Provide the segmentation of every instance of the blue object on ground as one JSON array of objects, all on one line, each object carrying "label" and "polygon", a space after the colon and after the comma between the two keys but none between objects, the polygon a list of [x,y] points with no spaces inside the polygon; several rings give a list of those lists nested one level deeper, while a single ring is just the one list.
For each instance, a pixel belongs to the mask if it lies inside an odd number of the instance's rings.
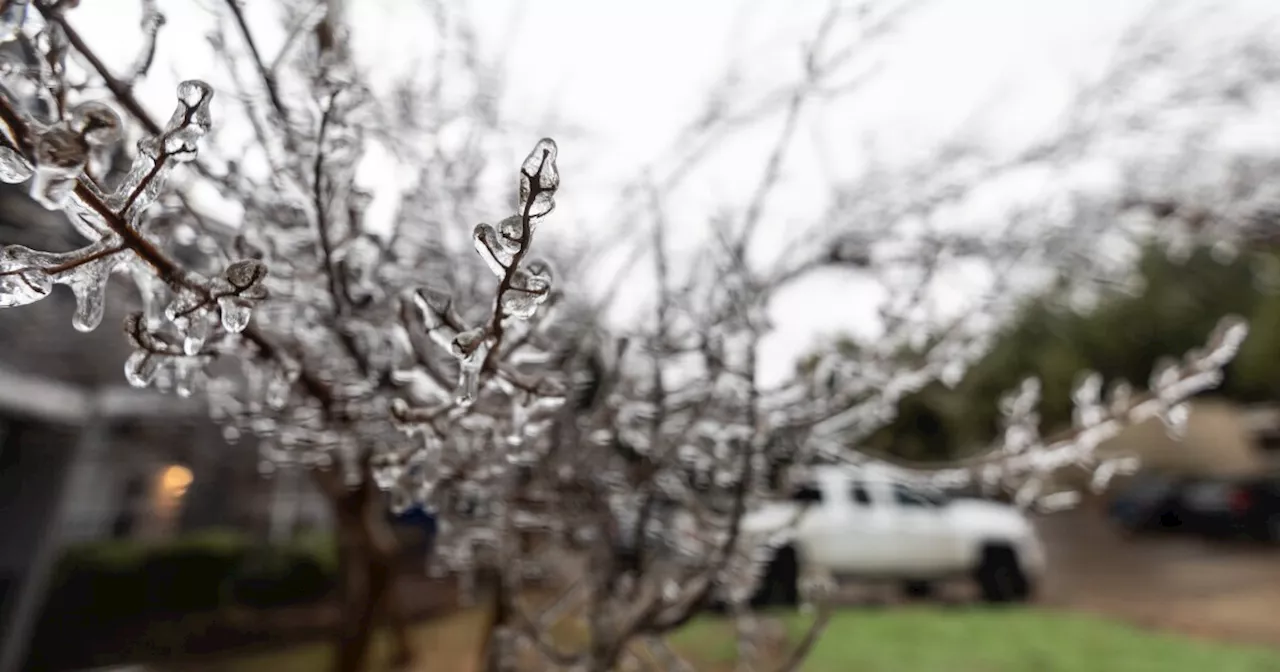
[{"label": "blue object on ground", "polygon": [[415,505],[397,514],[391,513],[392,522],[396,524],[422,528],[427,534],[429,538],[433,538],[437,531],[437,525],[436,516],[428,511],[421,505]]}]

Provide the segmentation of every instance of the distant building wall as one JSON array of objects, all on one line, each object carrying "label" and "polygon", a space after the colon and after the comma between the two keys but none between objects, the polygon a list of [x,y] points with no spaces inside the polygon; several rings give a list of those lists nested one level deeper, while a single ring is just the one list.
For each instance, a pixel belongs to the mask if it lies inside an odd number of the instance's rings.
[{"label": "distant building wall", "polygon": [[0,508],[3,531],[0,535],[0,572],[13,577],[24,571],[29,561],[30,551],[44,532],[48,514],[53,509],[60,481],[73,453],[78,433],[77,428],[55,425],[26,418],[0,418]]},{"label": "distant building wall", "polygon": [[1191,407],[1184,438],[1179,439],[1171,436],[1160,420],[1152,420],[1127,429],[1118,437],[1102,447],[1104,451],[1132,451],[1140,456],[1147,466],[1167,471],[1192,475],[1231,475],[1255,472],[1264,466],[1257,439],[1246,422],[1245,409],[1225,401],[1209,400],[1194,403]]},{"label": "distant building wall", "polygon": [[[1274,466],[1277,452],[1271,448],[1276,443],[1267,440],[1269,427],[1280,432],[1280,413],[1264,409],[1243,407],[1226,401],[1209,399],[1192,402],[1184,438],[1173,438],[1158,418],[1125,429],[1117,437],[1099,446],[1098,453],[1103,456],[1131,455],[1140,458],[1142,469],[1192,476],[1226,476],[1256,473]],[[1069,471],[1056,475],[1055,482],[1067,487],[1080,488],[1087,486],[1090,474]]]}]

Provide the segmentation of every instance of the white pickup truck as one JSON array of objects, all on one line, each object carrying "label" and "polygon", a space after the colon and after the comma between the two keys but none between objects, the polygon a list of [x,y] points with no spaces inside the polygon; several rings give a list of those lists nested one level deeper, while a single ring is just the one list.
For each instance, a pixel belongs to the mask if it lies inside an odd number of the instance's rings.
[{"label": "white pickup truck", "polygon": [[1028,600],[1045,566],[1044,549],[1030,521],[1015,507],[976,499],[949,499],[941,493],[894,480],[889,474],[872,469],[836,466],[811,469],[811,478],[794,490],[790,501],[773,502],[749,514],[743,521],[744,532],[765,532],[782,529],[789,543],[777,549],[753,601],[758,606],[796,604],[802,565],[823,569],[838,578],[900,581],[910,596],[928,596],[935,581],[958,577],[975,580],[985,601],[1012,602]]}]

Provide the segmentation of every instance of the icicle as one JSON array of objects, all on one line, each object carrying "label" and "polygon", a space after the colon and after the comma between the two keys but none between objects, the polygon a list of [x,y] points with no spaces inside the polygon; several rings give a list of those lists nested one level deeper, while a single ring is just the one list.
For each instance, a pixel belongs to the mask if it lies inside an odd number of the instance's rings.
[{"label": "icicle", "polygon": [[119,262],[115,240],[106,237],[80,250],[66,253],[43,252],[16,245],[0,248],[0,308],[24,305],[40,300],[51,292],[53,284],[66,284],[76,296],[76,309],[73,315],[73,327],[82,332],[92,331],[100,324],[104,310],[107,283],[111,272]]}]

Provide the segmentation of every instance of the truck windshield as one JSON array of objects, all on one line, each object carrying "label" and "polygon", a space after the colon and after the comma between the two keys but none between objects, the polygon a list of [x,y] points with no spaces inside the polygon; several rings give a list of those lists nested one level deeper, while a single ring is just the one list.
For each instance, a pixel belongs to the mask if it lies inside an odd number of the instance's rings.
[{"label": "truck windshield", "polygon": [[937,508],[946,505],[946,498],[942,493],[924,490],[918,490],[904,484],[895,484],[893,488],[895,502],[900,506]]}]

